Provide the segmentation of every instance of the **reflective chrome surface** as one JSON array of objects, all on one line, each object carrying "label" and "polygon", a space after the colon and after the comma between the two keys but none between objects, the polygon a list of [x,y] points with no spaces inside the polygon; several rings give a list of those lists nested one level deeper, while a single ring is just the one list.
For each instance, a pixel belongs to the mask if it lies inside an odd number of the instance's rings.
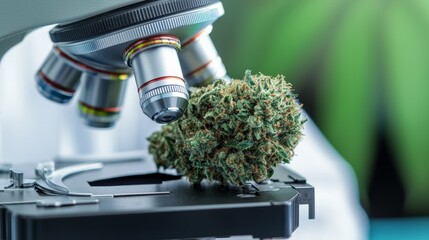
[{"label": "reflective chrome surface", "polygon": [[122,79],[116,75],[111,76],[100,73],[88,73],[83,74],[83,84],[78,103],[80,115],[88,126],[103,128],[112,127],[118,119],[119,117],[125,93],[128,76],[127,74],[122,75]]},{"label": "reflective chrome surface", "polygon": [[210,26],[198,33],[190,39],[183,43],[182,50],[179,54],[182,70],[189,87],[206,85],[214,80],[226,78],[228,80],[227,72],[223,63],[209,35],[212,30],[211,24]]},{"label": "reflective chrome surface", "polygon": [[49,54],[45,61],[36,75],[38,89],[41,94],[52,101],[59,103],[66,103],[70,101],[74,94],[78,86],[82,72],[72,61],[72,58],[55,46]]},{"label": "reflective chrome surface", "polygon": [[141,40],[130,46],[124,56],[125,60],[129,66],[133,68],[140,99],[140,104],[143,111],[147,116],[158,123],[168,123],[178,119],[181,116],[187,105],[188,94],[177,54],[177,52],[180,48],[180,41],[175,36],[167,35],[162,35]]}]

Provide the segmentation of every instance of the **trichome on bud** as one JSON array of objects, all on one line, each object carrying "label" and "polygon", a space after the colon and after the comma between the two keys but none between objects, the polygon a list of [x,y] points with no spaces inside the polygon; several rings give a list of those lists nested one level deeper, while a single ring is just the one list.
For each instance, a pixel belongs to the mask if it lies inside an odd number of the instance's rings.
[{"label": "trichome on bud", "polygon": [[296,100],[297,95],[292,92],[292,86],[280,75],[275,77],[265,76],[261,74],[253,75],[247,70],[243,80],[233,80],[229,83],[219,80],[205,87],[194,89],[189,99],[188,106],[182,117],[178,120],[165,126],[159,131],[152,134],[148,139],[150,143],[149,151],[153,156],[156,163],[159,167],[174,168],[180,173],[188,177],[191,182],[197,183],[205,179],[223,183],[242,184],[249,180],[260,181],[267,179],[272,175],[274,167],[280,163],[289,163],[294,153],[294,149],[302,137],[303,124],[306,120],[301,115],[301,107]]}]

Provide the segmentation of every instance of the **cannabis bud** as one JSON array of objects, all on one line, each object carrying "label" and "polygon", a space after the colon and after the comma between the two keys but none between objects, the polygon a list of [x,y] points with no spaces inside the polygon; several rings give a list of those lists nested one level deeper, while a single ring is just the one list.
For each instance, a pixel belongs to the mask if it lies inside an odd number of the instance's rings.
[{"label": "cannabis bud", "polygon": [[149,151],[153,156],[158,167],[173,168],[188,177],[191,182],[196,183],[206,179],[223,183],[242,184],[249,180],[260,181],[267,179],[273,174],[273,168],[280,163],[288,163],[294,154],[294,149],[302,137],[303,124],[306,120],[301,117],[301,106],[295,101],[296,95],[292,91],[292,85],[286,82],[283,76],[271,77],[260,74],[253,76],[249,70],[245,73],[244,80],[233,80],[229,83],[219,80],[205,87],[194,89],[189,99],[188,106],[182,117],[178,120],[165,126],[159,131],[154,133],[148,138],[150,142]]}]

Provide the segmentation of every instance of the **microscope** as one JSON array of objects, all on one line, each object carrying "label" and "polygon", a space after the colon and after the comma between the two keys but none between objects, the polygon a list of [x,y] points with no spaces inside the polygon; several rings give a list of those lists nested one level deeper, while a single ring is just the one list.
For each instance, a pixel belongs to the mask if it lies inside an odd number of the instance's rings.
[{"label": "microscope", "polygon": [[[170,239],[243,236],[259,238],[289,237],[299,225],[299,205],[309,205],[309,218],[314,218],[314,188],[306,182],[305,178],[289,169],[282,167],[277,168],[272,178],[262,182],[249,182],[241,186],[223,186],[216,183],[204,182],[198,186],[191,185],[185,178],[174,172],[156,170],[148,160],[109,163],[89,162],[81,164],[51,161],[34,164],[2,164],[0,170],[0,240],[41,239]],[[11,47],[18,43],[32,29],[51,24],[58,24],[49,33],[54,46],[35,76],[37,90],[42,96],[58,104],[66,104],[78,97],[77,108],[83,123],[94,128],[112,128],[119,121],[129,78],[134,75],[140,108],[148,118],[161,125],[179,119],[186,108],[191,87],[203,86],[217,79],[229,80],[226,69],[210,37],[213,25],[225,12],[220,0],[152,0],[128,1],[111,0],[107,1],[31,1],[25,6],[13,1],[0,2],[1,21],[0,36],[0,57]],[[26,15],[33,10],[47,15]],[[6,20],[11,20],[6,26]]]}]

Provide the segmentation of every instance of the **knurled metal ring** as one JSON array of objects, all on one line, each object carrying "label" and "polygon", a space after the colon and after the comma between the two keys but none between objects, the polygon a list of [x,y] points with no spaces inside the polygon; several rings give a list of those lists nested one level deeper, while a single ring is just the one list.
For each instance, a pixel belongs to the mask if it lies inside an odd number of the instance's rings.
[{"label": "knurled metal ring", "polygon": [[124,60],[127,65],[131,67],[131,65],[130,61],[133,57],[133,56],[142,51],[151,47],[158,46],[169,46],[175,48],[176,50],[180,50],[181,46],[180,44],[180,40],[176,37],[171,35],[158,35],[160,36],[155,36],[143,39],[136,42],[129,46],[123,55],[124,55]]},{"label": "knurled metal ring", "polygon": [[168,85],[166,86],[158,87],[143,94],[140,100],[141,104],[142,104],[149,99],[155,96],[168,93],[175,92],[182,93],[188,96],[188,93],[185,87],[177,85]]},{"label": "knurled metal ring", "polygon": [[145,0],[145,1],[118,9],[76,22],[70,24],[60,25],[51,30],[50,34],[51,38],[54,43],[64,42],[81,41],[100,36],[121,29],[153,20],[158,18],[180,13],[210,5],[211,4],[220,2],[220,0]]}]

